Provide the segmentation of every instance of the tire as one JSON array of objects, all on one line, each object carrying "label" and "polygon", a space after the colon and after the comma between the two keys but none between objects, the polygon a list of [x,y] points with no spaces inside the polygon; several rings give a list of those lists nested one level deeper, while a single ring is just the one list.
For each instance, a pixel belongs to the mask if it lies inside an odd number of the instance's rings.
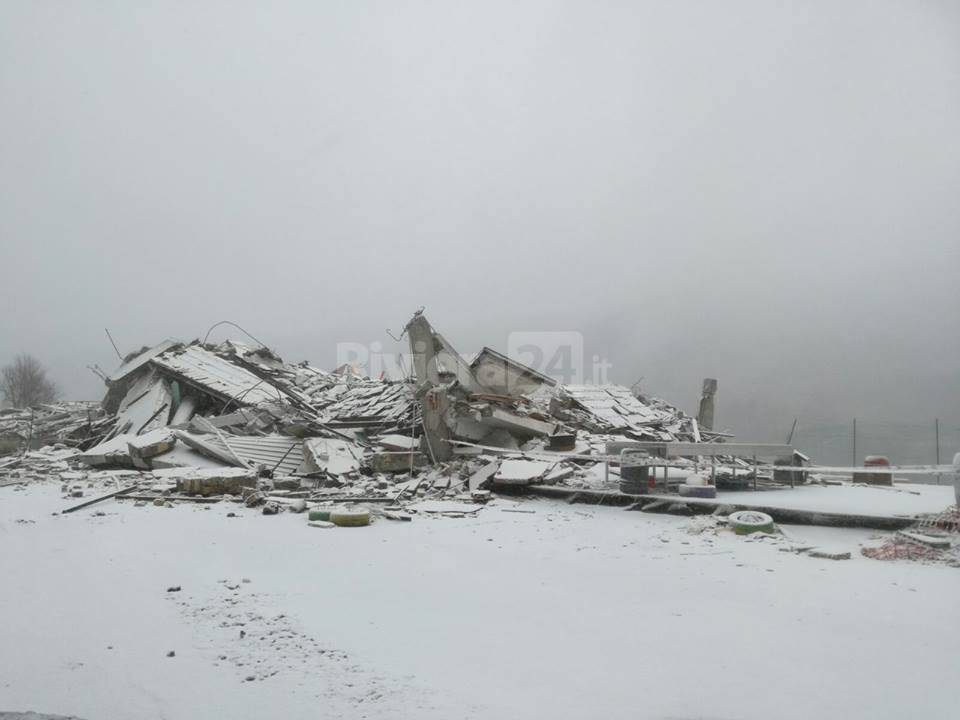
[{"label": "tire", "polygon": [[336,525],[342,527],[357,527],[369,525],[370,521],[370,512],[366,509],[339,509],[330,512],[329,520]]},{"label": "tire", "polygon": [[737,535],[743,535],[757,532],[772,533],[774,530],[774,522],[771,516],[761,512],[755,511],[740,511],[729,514],[728,522]]}]

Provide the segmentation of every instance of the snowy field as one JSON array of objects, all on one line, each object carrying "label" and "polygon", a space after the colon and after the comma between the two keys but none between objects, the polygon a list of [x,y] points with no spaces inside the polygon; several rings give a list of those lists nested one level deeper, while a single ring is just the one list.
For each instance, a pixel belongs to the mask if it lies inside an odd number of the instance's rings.
[{"label": "snowy field", "polygon": [[[69,504],[54,483],[0,489],[0,711],[32,710],[98,720],[161,718],[626,718],[719,719],[957,717],[960,572],[948,567],[865,559],[858,548],[886,537],[873,531],[786,527],[789,540],[749,540],[712,527],[712,521],[538,500],[498,500],[467,518],[418,517],[409,523],[380,521],[368,528],[310,529],[304,516],[285,513],[271,518],[231,503],[159,507],[109,501],[64,517],[51,515]],[[794,541],[854,552],[851,561],[830,561],[783,552]]]}]

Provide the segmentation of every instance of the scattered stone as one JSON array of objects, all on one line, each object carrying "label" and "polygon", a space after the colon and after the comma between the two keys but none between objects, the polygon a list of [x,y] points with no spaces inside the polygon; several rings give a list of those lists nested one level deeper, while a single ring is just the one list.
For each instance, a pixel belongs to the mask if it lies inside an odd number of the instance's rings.
[{"label": "scattered stone", "polygon": [[167,592],[169,593],[174,592],[181,592],[181,588],[180,584],[175,586],[171,586],[167,588]]},{"label": "scattered stone", "polygon": [[168,658],[171,657],[175,657],[175,651],[173,650],[169,650],[166,655]]}]

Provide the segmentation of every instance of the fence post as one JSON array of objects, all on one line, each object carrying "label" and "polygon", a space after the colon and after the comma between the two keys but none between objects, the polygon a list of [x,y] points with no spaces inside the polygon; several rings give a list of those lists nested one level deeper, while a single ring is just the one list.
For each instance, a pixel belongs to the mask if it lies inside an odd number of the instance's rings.
[{"label": "fence post", "polygon": [[852,460],[851,467],[856,467],[857,465],[856,439],[857,431],[857,420],[854,416],[853,421],[852,450]]},{"label": "fence post", "polygon": [[[939,418],[935,418],[935,453],[936,465],[940,466],[940,441],[939,422]],[[941,482],[941,476],[938,472],[936,476],[938,486]]]}]

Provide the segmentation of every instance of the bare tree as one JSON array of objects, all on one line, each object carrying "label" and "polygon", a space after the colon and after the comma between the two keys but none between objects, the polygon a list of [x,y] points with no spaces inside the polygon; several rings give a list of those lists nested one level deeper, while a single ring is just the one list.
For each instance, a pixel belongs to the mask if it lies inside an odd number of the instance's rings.
[{"label": "bare tree", "polygon": [[0,373],[0,391],[6,401],[16,408],[26,408],[38,404],[51,402],[57,398],[59,391],[55,383],[50,380],[47,376],[46,370],[37,359],[28,354],[20,354],[15,359],[13,363],[4,367]]}]

